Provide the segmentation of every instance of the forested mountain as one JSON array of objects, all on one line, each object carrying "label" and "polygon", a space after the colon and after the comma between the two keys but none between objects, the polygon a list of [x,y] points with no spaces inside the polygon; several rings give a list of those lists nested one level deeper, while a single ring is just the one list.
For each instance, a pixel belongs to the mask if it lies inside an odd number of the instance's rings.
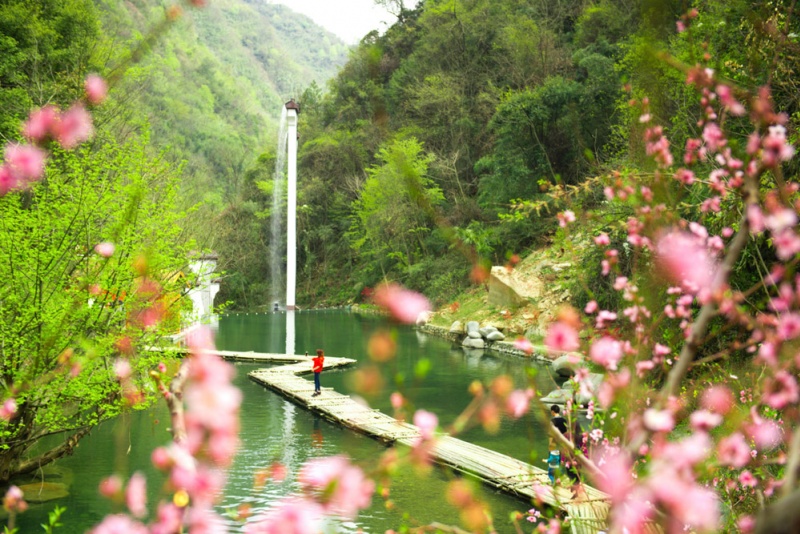
[{"label": "forested mountain", "polygon": [[[398,20],[383,36],[376,33],[363,40],[323,95],[316,87],[303,94],[300,121],[299,295],[302,305],[358,300],[363,289],[387,279],[398,280],[444,303],[467,284],[474,265],[503,264],[512,253],[523,253],[552,239],[558,227],[555,214],[572,203],[577,210],[603,202],[603,185],[595,178],[615,168],[644,174],[653,171],[654,159],[644,154],[642,103],[647,96],[648,116],[667,131],[675,147],[700,134],[694,87],[685,82],[687,71],[697,65],[712,69],[720,79],[730,80],[742,94],[756,94],[759,86],[771,81],[776,108],[788,111],[790,135],[794,136],[798,96],[791,81],[797,62],[798,20],[779,2],[652,0],[573,0],[424,0],[414,9],[403,9]],[[229,215],[239,227],[269,211],[263,191],[270,191],[270,158],[265,157],[260,168],[253,171],[249,199],[262,207]],[[241,304],[263,301],[264,282],[248,288],[248,275],[240,277],[237,289],[225,287],[225,295]],[[607,225],[599,227],[624,241],[625,213],[609,213]],[[677,24],[690,8],[698,9],[691,32],[680,32]],[[231,274],[264,271],[250,263],[228,263]],[[238,250],[248,249],[248,236],[238,235],[227,242]],[[715,224],[731,224],[722,213]],[[598,265],[601,258],[587,259],[587,265]]]},{"label": "forested mountain", "polygon": [[[306,17],[295,13],[285,7],[256,0],[223,0],[210,3],[205,9],[188,12],[163,33],[139,64],[127,72],[120,91],[151,125],[154,140],[159,146],[170,147],[170,157],[187,160],[185,184],[188,202],[207,200],[206,213],[220,211],[238,189],[244,170],[275,136],[282,103],[315,81],[322,84],[345,62],[347,50],[341,40],[317,26]],[[159,22],[172,2],[160,0],[136,0],[128,2],[96,0],[104,31],[116,48],[129,49]]]}]

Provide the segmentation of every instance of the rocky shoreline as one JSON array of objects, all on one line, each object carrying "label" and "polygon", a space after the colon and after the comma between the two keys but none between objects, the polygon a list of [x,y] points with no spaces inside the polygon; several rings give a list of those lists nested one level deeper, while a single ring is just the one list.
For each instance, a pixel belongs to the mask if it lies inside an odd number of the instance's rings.
[{"label": "rocky shoreline", "polygon": [[[526,358],[530,358],[543,363],[552,363],[552,358],[548,354],[546,347],[542,346],[533,346],[534,350],[532,354],[527,354],[526,352],[515,347],[513,342],[509,341],[486,341],[483,349],[505,354],[510,354]],[[453,332],[448,328],[430,324],[423,324],[416,327],[420,332],[446,339],[455,344],[461,345],[466,334],[461,332]]]}]

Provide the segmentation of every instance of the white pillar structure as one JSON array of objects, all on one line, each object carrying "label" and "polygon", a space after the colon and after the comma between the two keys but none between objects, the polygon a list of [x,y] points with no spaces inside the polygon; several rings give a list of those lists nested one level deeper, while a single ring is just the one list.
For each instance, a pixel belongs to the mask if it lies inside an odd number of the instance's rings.
[{"label": "white pillar structure", "polygon": [[288,184],[287,191],[287,261],[286,284],[286,310],[291,311],[295,309],[296,278],[296,210],[297,196],[296,192],[297,186],[297,127],[299,106],[293,99],[285,104],[287,111],[288,138],[287,177]]},{"label": "white pillar structure", "polygon": [[196,277],[194,286],[190,289],[188,293],[193,305],[193,310],[191,320],[192,323],[211,323],[216,322],[216,316],[213,312],[213,307],[214,299],[219,290],[219,283],[215,276],[215,271],[218,258],[217,253],[210,253],[206,254],[199,254],[193,257],[190,262],[189,267],[192,272]]},{"label": "white pillar structure", "polygon": [[285,354],[290,355],[290,356],[295,355],[295,310],[286,310],[286,331]]}]

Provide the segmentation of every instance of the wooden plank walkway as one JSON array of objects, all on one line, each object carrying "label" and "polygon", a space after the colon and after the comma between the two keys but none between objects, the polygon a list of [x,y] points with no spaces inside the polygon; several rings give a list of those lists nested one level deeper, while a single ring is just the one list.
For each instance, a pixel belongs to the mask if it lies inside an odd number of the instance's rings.
[{"label": "wooden plank walkway", "polygon": [[[585,498],[573,499],[572,493],[565,487],[550,485],[546,470],[496,452],[447,435],[438,436],[432,452],[432,459],[459,472],[470,474],[488,485],[518,497],[529,503],[538,500],[565,511],[570,520],[570,531],[574,534],[592,534],[606,529],[606,518],[609,510],[608,495],[584,484]],[[418,428],[360,403],[329,388],[324,388],[321,396],[313,397],[314,383],[298,376],[311,373],[311,357],[296,355],[217,351],[221,357],[232,360],[281,363],[290,362],[286,365],[252,371],[247,375],[253,380],[320,415],[331,421],[367,435],[386,443],[399,443],[412,447],[421,436]],[[326,356],[324,368],[329,369],[354,364],[356,360]]]}]

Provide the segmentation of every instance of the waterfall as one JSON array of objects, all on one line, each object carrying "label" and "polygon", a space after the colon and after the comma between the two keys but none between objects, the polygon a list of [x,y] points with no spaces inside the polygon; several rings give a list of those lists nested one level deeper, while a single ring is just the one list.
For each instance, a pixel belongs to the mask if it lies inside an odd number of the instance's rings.
[{"label": "waterfall", "polygon": [[269,305],[271,307],[277,302],[281,302],[284,294],[284,284],[282,268],[285,244],[283,228],[283,211],[285,192],[288,131],[287,120],[288,110],[282,105],[278,138],[273,186],[273,198],[271,216],[270,263],[270,293],[271,297]]}]

